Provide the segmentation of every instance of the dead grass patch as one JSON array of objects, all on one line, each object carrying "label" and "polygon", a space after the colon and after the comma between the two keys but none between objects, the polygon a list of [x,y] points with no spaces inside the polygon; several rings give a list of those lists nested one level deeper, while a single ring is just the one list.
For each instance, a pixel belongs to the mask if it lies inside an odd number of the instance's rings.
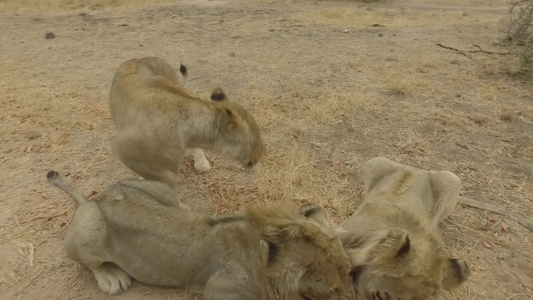
[{"label": "dead grass patch", "polygon": [[486,23],[491,23],[494,19],[494,15],[489,13],[477,13],[475,17],[463,12],[444,10],[435,11],[429,10],[402,10],[394,8],[387,8],[386,5],[377,7],[347,7],[340,9],[322,9],[316,12],[297,14],[294,17],[300,20],[311,19],[318,23],[340,26],[352,26],[369,27],[374,24],[378,24],[390,28],[397,28],[419,26],[441,26],[445,24]]},{"label": "dead grass patch", "polygon": [[46,11],[63,10],[92,9],[96,9],[108,7],[117,7],[156,3],[169,3],[169,0],[4,0],[0,2],[0,8],[13,10],[26,11]]}]

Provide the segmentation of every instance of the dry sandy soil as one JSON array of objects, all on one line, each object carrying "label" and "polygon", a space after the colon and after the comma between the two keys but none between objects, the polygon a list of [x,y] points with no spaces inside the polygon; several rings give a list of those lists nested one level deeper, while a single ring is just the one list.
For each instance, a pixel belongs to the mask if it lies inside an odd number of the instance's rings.
[{"label": "dry sandy soil", "polygon": [[[262,126],[269,151],[255,174],[245,174],[237,164],[209,153],[214,170],[206,174],[195,173],[188,158],[181,170],[179,192],[185,202],[194,208],[216,214],[238,211],[248,203],[287,200],[320,202],[338,222],[350,215],[361,201],[361,166],[370,157],[383,156],[417,167],[452,170],[464,180],[463,195],[533,217],[533,83],[519,73],[519,63],[515,56],[478,53],[462,54],[436,46],[437,43],[464,50],[476,50],[473,43],[488,51],[508,52],[516,49],[498,44],[506,8],[505,0],[403,0],[366,4],[359,1],[203,0],[164,1],[90,0],[54,0],[30,1],[0,0],[0,141],[0,299],[182,299],[199,297],[183,291],[135,284],[129,292],[110,298],[99,291],[89,271],[64,256],[62,238],[76,208],[72,200],[45,181],[46,170],[57,169],[87,197],[95,194],[114,181],[136,176],[120,163],[109,147],[114,131],[106,98],[115,69],[126,59],[151,55],[162,57],[175,66],[183,62],[189,67],[190,88],[204,96],[217,86],[223,87],[230,98],[248,108]],[[443,295],[447,299],[533,299],[533,234],[512,219],[460,205],[453,216],[441,224],[450,254],[467,259],[472,268],[471,279],[459,290]],[[45,31],[54,31],[55,39],[44,39]]]}]

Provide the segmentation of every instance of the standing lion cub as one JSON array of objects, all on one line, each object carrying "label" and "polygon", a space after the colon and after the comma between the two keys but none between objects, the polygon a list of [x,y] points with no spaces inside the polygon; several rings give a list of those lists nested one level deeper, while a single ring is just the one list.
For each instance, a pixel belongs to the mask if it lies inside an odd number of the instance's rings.
[{"label": "standing lion cub", "polygon": [[[176,73],[172,67],[161,58],[153,57],[128,60],[119,67],[113,79],[110,94],[110,102],[111,114],[118,131],[113,146],[121,161],[129,168],[144,178],[150,180],[159,180],[175,186],[179,167],[187,148],[191,148],[195,169],[201,172],[209,170],[210,165],[201,149],[211,150],[237,161],[246,168],[251,168],[261,159],[264,149],[259,127],[252,116],[238,104],[230,102],[220,87],[211,93],[211,100],[205,100],[183,88],[178,82]],[[185,76],[187,70],[181,65],[180,69]]]}]

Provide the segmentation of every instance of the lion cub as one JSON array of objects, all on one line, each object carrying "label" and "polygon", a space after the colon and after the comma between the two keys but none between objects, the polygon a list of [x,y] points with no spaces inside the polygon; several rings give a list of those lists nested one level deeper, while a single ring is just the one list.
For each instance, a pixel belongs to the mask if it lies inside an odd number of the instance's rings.
[{"label": "lion cub", "polygon": [[459,259],[446,257],[443,253],[444,244],[439,233],[438,224],[452,213],[457,202],[461,186],[459,178],[454,173],[443,171],[427,171],[403,165],[378,157],[370,160],[365,164],[364,177],[364,200],[355,213],[340,225],[347,233],[341,237],[354,265],[357,266],[356,283],[358,299],[380,299],[423,300],[435,296],[441,288],[448,289],[454,288],[467,279],[469,275],[469,268],[466,262]]},{"label": "lion cub", "polygon": [[[178,170],[187,148],[191,150],[196,170],[202,172],[209,170],[210,165],[201,149],[210,150],[235,160],[245,167],[250,168],[257,164],[262,156],[264,148],[259,127],[252,116],[238,104],[230,102],[220,87],[211,93],[211,100],[205,100],[183,88],[178,82],[176,73],[172,67],[161,58],[153,57],[127,60],[119,67],[113,79],[110,94],[110,104],[111,114],[118,131],[113,146],[121,161],[133,171],[148,180],[159,180],[175,186]],[[185,77],[186,69],[183,65],[180,68]]]},{"label": "lion cub", "polygon": [[65,191],[80,204],[65,237],[65,249],[69,257],[82,263],[92,271],[101,290],[110,294],[115,294],[130,288],[131,277],[148,284],[180,287],[192,291],[204,291],[203,299],[237,300],[276,299],[291,300],[350,299],[354,297],[350,274],[351,266],[348,257],[338,236],[333,230],[333,224],[322,224],[307,216],[311,212],[324,214],[320,207],[306,205],[299,210],[295,207],[287,205],[273,205],[265,207],[250,206],[244,214],[221,217],[213,217],[179,207],[180,203],[173,188],[163,182],[146,180],[123,180],[111,186],[90,201],[86,201],[79,193],[59,178],[57,172],[51,170],[46,176],[52,183]]}]

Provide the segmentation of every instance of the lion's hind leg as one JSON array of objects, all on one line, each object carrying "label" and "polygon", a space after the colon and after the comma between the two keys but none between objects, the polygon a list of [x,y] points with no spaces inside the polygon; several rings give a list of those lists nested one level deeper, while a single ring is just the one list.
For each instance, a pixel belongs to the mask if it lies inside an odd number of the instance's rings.
[{"label": "lion's hind leg", "polygon": [[109,262],[105,262],[99,267],[95,269],[91,269],[94,275],[101,290],[112,295],[125,291],[131,286],[132,282],[130,276],[124,271],[115,264]]},{"label": "lion's hind leg", "polygon": [[[67,255],[71,258],[80,262],[92,271],[96,279],[101,290],[110,294],[115,294],[128,288],[131,284],[131,279],[124,271],[114,264],[109,262],[110,258],[108,254],[110,247],[108,244],[109,239],[107,222],[98,205],[98,200],[87,202],[78,208],[65,237],[65,248]],[[112,191],[103,192],[99,197],[109,198],[111,199],[122,196]]]}]

